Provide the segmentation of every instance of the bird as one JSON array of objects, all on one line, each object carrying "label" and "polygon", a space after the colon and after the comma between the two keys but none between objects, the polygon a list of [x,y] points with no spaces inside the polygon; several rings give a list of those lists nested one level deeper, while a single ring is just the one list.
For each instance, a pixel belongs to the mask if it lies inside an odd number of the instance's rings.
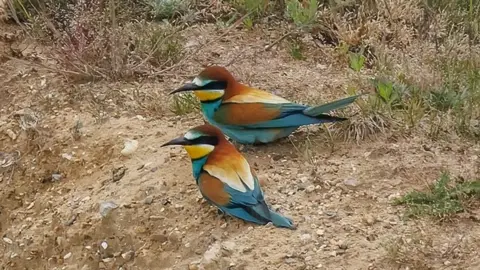
[{"label": "bird", "polygon": [[352,96],[317,106],[308,106],[291,102],[284,98],[260,89],[253,88],[238,82],[226,68],[221,66],[208,66],[199,73],[192,81],[173,91],[168,94],[192,91],[200,102],[202,113],[209,123],[221,129],[224,134],[234,141],[241,144],[267,144],[288,136],[301,126],[306,125],[343,121],[348,119],[325,114],[331,111],[344,107],[355,101],[361,94]]},{"label": "bird", "polygon": [[207,123],[190,129],[182,136],[181,136],[161,145],[161,147],[179,145],[185,149],[191,160],[193,173],[194,178],[202,196],[210,203],[217,207],[221,212],[248,222],[265,225],[271,222],[275,227],[283,228],[296,229],[296,226],[291,219],[284,216],[272,210],[265,201],[264,194],[260,186],[258,178],[246,159],[225,136],[220,129]]}]

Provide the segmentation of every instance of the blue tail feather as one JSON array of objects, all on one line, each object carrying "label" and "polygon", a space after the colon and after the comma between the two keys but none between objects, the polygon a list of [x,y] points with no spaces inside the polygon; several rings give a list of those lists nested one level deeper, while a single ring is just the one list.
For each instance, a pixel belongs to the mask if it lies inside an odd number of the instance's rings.
[{"label": "blue tail feather", "polygon": [[365,94],[361,94],[353,96],[338,100],[328,103],[317,106],[307,108],[302,112],[307,115],[315,117],[325,113],[327,113],[333,110],[341,108],[346,106],[354,102],[356,99]]},{"label": "blue tail feather", "polygon": [[249,208],[245,207],[236,207],[234,208],[222,207],[221,210],[230,215],[244,220],[250,222],[255,223],[260,225],[264,225],[268,223],[268,222],[272,222],[274,226],[284,228],[295,229],[296,227],[292,220],[277,213],[271,210],[264,204],[256,204],[258,205]]},{"label": "blue tail feather", "polygon": [[272,223],[277,227],[282,227],[286,228],[295,229],[296,227],[291,219],[281,215],[271,210],[270,211],[270,215]]}]

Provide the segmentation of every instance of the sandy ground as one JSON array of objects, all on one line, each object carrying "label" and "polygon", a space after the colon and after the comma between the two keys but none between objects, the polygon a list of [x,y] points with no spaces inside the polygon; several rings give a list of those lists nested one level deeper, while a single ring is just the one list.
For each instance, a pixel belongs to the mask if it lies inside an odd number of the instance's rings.
[{"label": "sandy ground", "polygon": [[[336,140],[333,150],[324,129],[305,128],[288,139],[269,146],[240,148],[262,181],[267,201],[282,213],[291,217],[299,227],[295,231],[252,225],[230,217],[223,217],[202,199],[192,177],[190,162],[181,148],[159,148],[161,144],[203,121],[199,114],[193,113],[182,117],[173,115],[168,108],[170,100],[165,93],[183,83],[187,74],[195,75],[205,63],[225,64],[243,50],[246,43],[259,49],[269,42],[257,39],[258,33],[234,33],[218,42],[218,47],[204,49],[182,68],[183,74],[160,81],[132,83],[93,83],[72,86],[59,76],[7,58],[1,58],[0,143],[2,153],[20,152],[18,163],[0,170],[0,269],[344,269],[480,269],[480,240],[479,213],[464,213],[454,221],[442,223],[429,219],[407,220],[403,218],[404,208],[391,205],[392,200],[412,189],[423,189],[437,178],[443,169],[468,178],[479,174],[480,147],[458,139],[432,141],[420,132],[404,136],[388,133],[374,140],[357,143]],[[343,97],[348,83],[348,68],[335,63],[327,50],[313,49],[306,61],[294,61],[282,47],[255,55],[249,51],[229,68],[243,82],[272,91],[284,97],[309,103]],[[19,124],[28,107],[38,121],[35,132],[22,130]],[[126,139],[138,139],[139,149],[129,158],[119,154]],[[104,218],[100,213],[100,205],[110,202],[118,206]],[[195,29],[185,35],[206,39],[213,37],[195,32],[208,33],[208,29]],[[82,124],[78,139],[72,130],[78,119]],[[8,54],[8,44],[2,41],[1,47]]]}]

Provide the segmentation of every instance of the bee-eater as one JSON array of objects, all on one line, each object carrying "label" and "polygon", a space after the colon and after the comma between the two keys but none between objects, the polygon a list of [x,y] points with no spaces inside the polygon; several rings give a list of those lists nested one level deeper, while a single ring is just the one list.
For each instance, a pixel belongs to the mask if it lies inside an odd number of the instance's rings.
[{"label": "bee-eater", "polygon": [[219,208],[222,212],[246,221],[264,225],[271,221],[274,226],[294,229],[295,227],[292,220],[277,213],[270,209],[264,199],[264,195],[256,175],[251,169],[248,162],[226,138],[220,129],[209,124],[205,124],[191,129],[183,136],[172,140],[161,146],[174,145],[180,145],[184,147],[191,159],[193,170],[193,175],[201,193],[206,200]]},{"label": "bee-eater", "polygon": [[351,104],[360,94],[321,105],[312,107],[294,103],[268,92],[250,87],[239,83],[226,68],[218,66],[211,66],[204,69],[193,81],[171,92],[170,94],[192,90],[201,103],[202,112],[209,123],[221,129],[223,133],[233,140],[244,144],[267,143],[288,136],[300,126],[314,124],[342,121],[347,119],[326,114],[331,111]]}]

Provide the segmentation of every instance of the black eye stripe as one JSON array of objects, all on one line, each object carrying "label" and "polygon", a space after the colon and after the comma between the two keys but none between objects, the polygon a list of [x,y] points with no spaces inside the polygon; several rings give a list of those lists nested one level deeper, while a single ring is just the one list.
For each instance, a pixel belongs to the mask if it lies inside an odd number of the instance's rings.
[{"label": "black eye stripe", "polygon": [[227,82],[223,81],[212,81],[203,86],[198,89],[201,90],[225,90],[227,86]]},{"label": "black eye stripe", "polygon": [[218,143],[218,138],[214,136],[202,136],[190,141],[192,145],[204,144],[213,145],[217,145]]}]

